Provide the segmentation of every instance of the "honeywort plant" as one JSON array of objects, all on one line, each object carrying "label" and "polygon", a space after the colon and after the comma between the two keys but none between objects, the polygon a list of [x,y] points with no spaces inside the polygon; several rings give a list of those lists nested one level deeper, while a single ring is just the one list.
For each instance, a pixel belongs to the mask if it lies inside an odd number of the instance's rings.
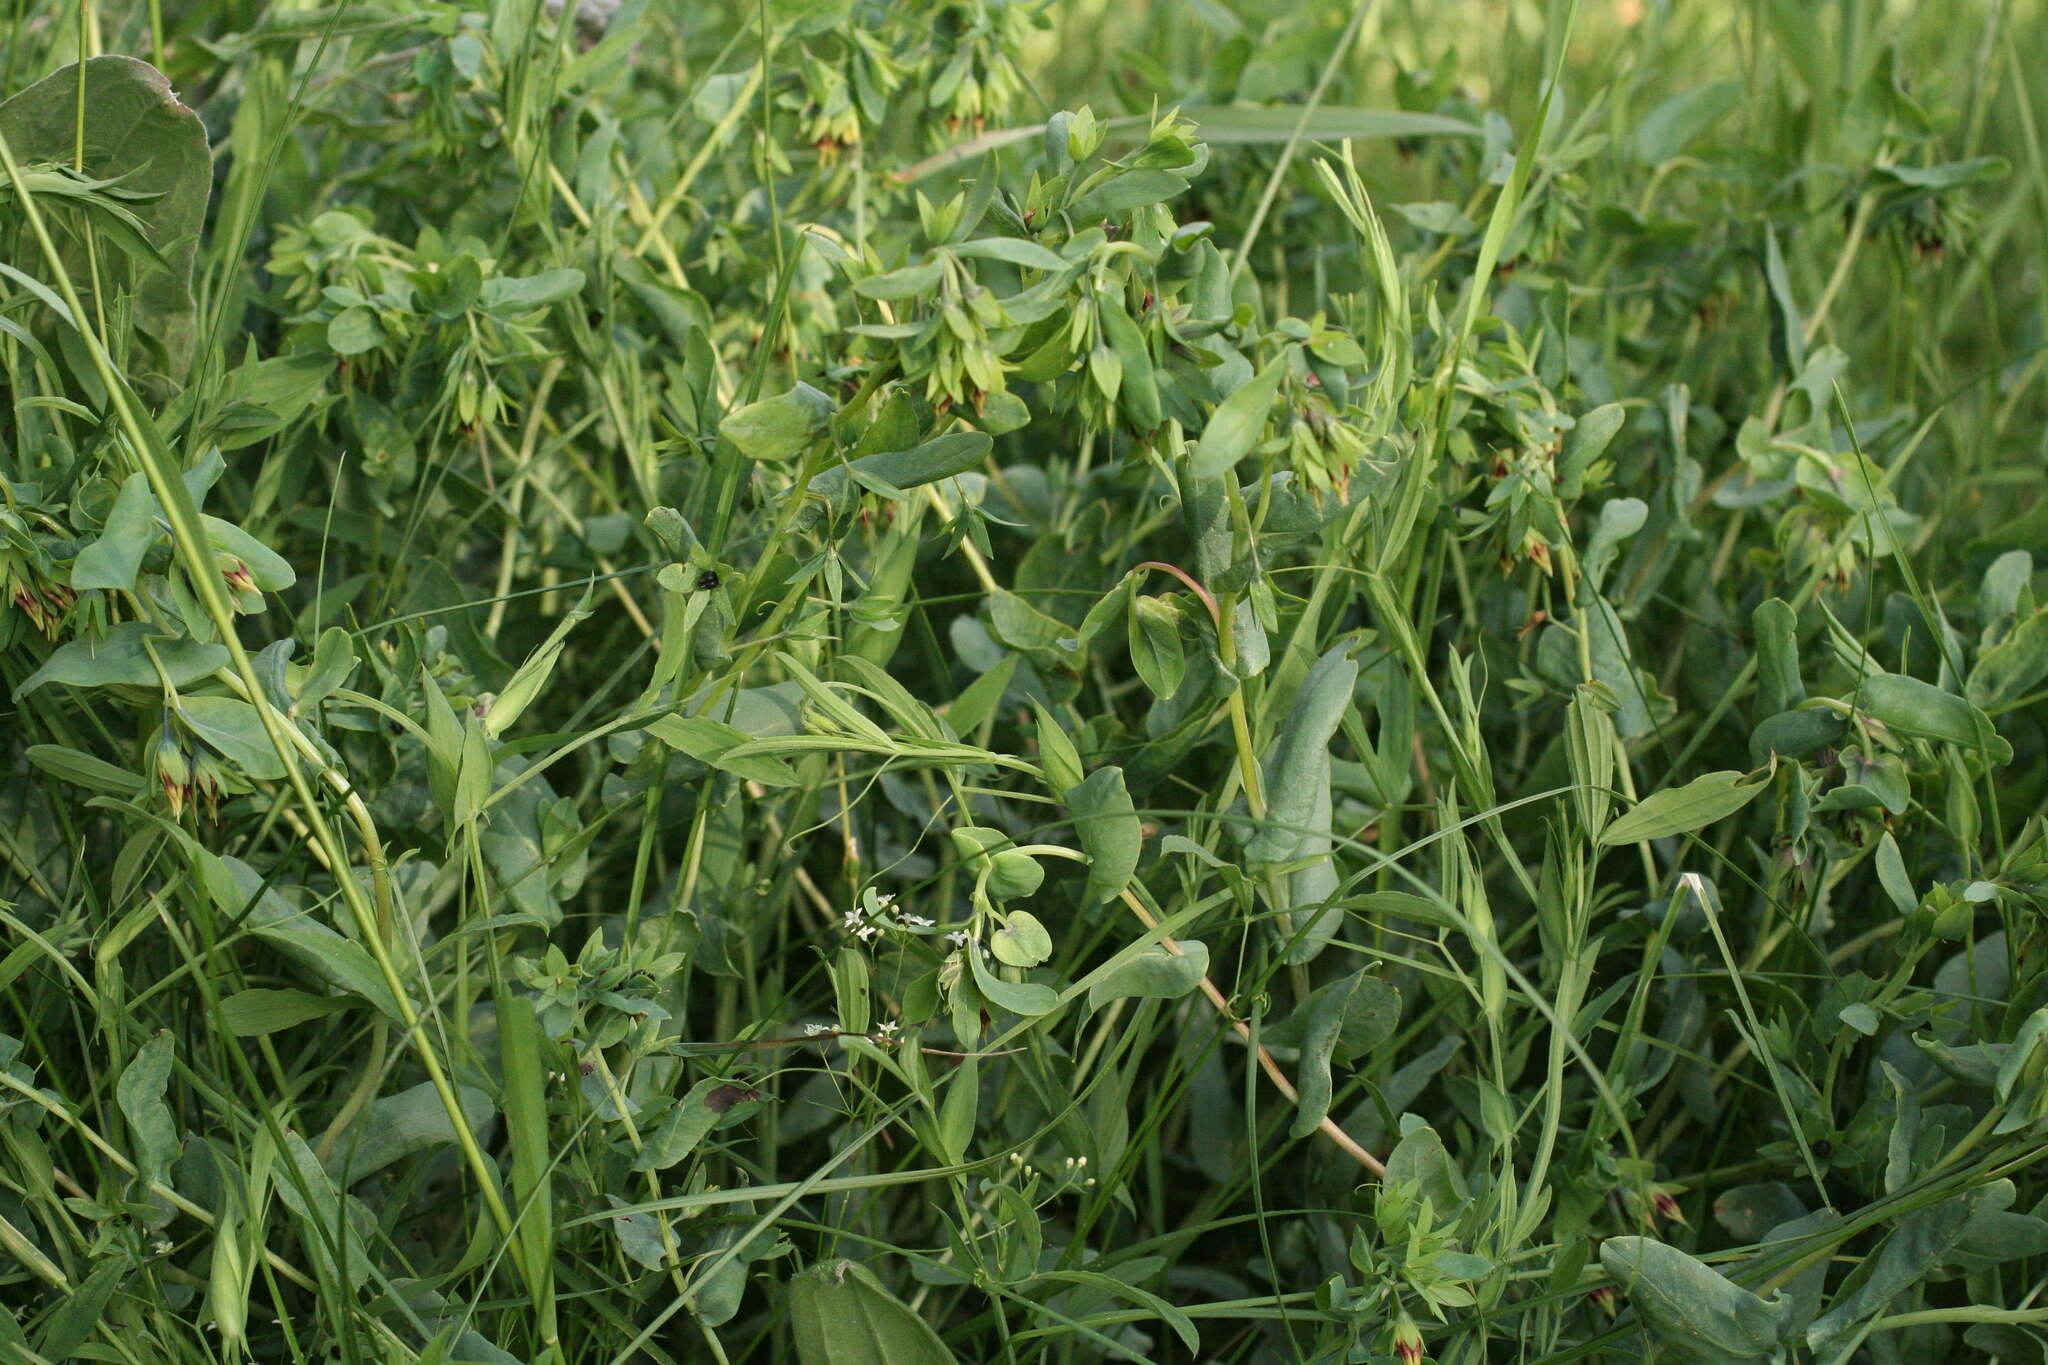
[{"label": "honeywort plant", "polygon": [[2044,784],[2043,231],[2039,0],[1912,8],[1870,0],[1114,5],[1098,0],[856,0],[103,4],[12,4],[0,54],[0,1224],[0,1352],[20,1361],[762,1362],[2043,1360],[2048,1242]]}]

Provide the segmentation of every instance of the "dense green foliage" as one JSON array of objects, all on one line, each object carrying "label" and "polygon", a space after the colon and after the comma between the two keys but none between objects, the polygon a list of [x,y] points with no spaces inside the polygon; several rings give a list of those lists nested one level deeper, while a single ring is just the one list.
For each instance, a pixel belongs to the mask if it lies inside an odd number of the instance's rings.
[{"label": "dense green foliage", "polygon": [[2046,541],[2042,5],[1863,1],[761,0],[760,4],[15,0],[0,45],[0,1337],[6,1360],[448,1362],[1740,1361],[2048,1359],[2048,939],[2048,622],[2032,550]]}]

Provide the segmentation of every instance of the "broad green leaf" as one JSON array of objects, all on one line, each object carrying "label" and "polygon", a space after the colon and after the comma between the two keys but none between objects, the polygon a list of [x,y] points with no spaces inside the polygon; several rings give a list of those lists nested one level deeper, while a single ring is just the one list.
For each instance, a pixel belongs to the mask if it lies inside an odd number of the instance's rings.
[{"label": "broad green leaf", "polygon": [[1113,403],[1121,391],[1123,376],[1123,362],[1117,353],[1106,345],[1098,345],[1092,349],[1088,356],[1088,372],[1095,388],[1106,402]]},{"label": "broad green leaf", "polygon": [[65,781],[96,791],[131,798],[143,790],[145,781],[131,770],[108,763],[90,755],[60,745],[30,745],[24,752],[26,758],[38,768]]},{"label": "broad green leaf", "polygon": [[1188,189],[1190,181],[1179,175],[1159,168],[1138,168],[1117,174],[1079,195],[1067,207],[1066,212],[1077,222],[1086,222],[1123,214],[1130,210],[1174,198]]},{"label": "broad green leaf", "polygon": [[[553,924],[563,913],[561,897],[574,894],[587,864],[587,846],[575,839],[550,838],[543,824],[559,820],[565,808],[545,776],[524,779],[493,802],[486,816],[480,842],[487,864],[514,911],[536,915]],[[476,774],[479,788],[498,791],[527,770],[527,759],[509,759],[490,769],[488,754],[474,758],[464,758],[464,776]],[[468,733],[477,752],[485,746],[479,729],[473,726]]]},{"label": "broad green leaf", "polygon": [[1052,662],[1068,659],[1078,652],[1079,642],[1075,629],[1039,610],[1024,598],[1006,589],[997,588],[989,596],[989,630],[997,641],[1024,654]]},{"label": "broad green leaf", "polygon": [[1039,920],[1027,911],[1008,912],[1006,925],[990,935],[990,950],[997,960],[1011,967],[1027,968],[1039,965],[1050,958],[1053,946],[1050,935]]},{"label": "broad green leaf", "polygon": [[1763,232],[1765,247],[1765,280],[1773,301],[1772,336],[1774,351],[1779,362],[1792,371],[1799,372],[1806,369],[1805,333],[1803,320],[1793,293],[1790,277],[1776,231],[1767,225]]},{"label": "broad green leaf", "polygon": [[1993,1360],[2028,1365],[2048,1359],[2048,1338],[2044,1338],[2038,1329],[1998,1322],[1981,1322],[1968,1327],[1962,1334],[1962,1344],[1975,1353],[1970,1358],[1974,1360]]},{"label": "broad green leaf", "polygon": [[1311,781],[1313,799],[1304,830],[1286,862],[1302,864],[1285,875],[1285,902],[1278,926],[1285,945],[1283,960],[1290,965],[1302,965],[1314,960],[1332,941],[1343,924],[1344,909],[1332,902],[1343,883],[1331,856],[1334,804],[1331,786],[1331,761],[1326,750]]},{"label": "broad green leaf", "polygon": [[839,1259],[811,1267],[792,1277],[789,1290],[789,1316],[795,1350],[800,1365],[955,1365],[955,1358],[934,1330],[889,1291],[871,1271],[857,1262]]},{"label": "broad green leaf", "polygon": [[963,1060],[948,1087],[939,1111],[937,1128],[943,1155],[948,1162],[956,1164],[964,1162],[973,1136],[979,1096],[979,1059],[971,1056]]},{"label": "broad green leaf", "polygon": [[1179,635],[1179,613],[1172,604],[1156,597],[1136,595],[1131,600],[1127,619],[1127,645],[1133,667],[1153,695],[1167,701],[1176,695],[1185,676],[1186,661]]},{"label": "broad green leaf", "polygon": [[786,393],[750,404],[727,415],[719,426],[720,434],[747,458],[765,461],[780,461],[794,457],[825,431],[837,407],[826,394],[807,384],[800,383]]},{"label": "broad green leaf", "polygon": [[235,555],[245,562],[256,585],[266,591],[280,591],[290,587],[296,582],[296,574],[287,561],[261,542],[233,523],[202,513],[200,521],[215,548]]},{"label": "broad green leaf", "polygon": [[351,357],[372,351],[385,340],[385,334],[374,311],[366,306],[357,305],[344,309],[330,320],[325,330],[325,339],[330,350],[337,356]]},{"label": "broad green leaf", "polygon": [[361,1005],[361,999],[350,996],[321,996],[294,989],[250,988],[226,997],[221,1001],[222,1014],[230,1032],[239,1037],[262,1036]]},{"label": "broad green leaf", "polygon": [[649,722],[648,731],[667,745],[710,766],[731,772],[744,779],[776,787],[795,786],[799,781],[797,773],[781,758],[767,754],[744,754],[728,759],[726,753],[756,738],[735,727],[708,718],[670,715]]},{"label": "broad green leaf", "polygon": [[1327,791],[1329,744],[1351,703],[1359,672],[1357,663],[1345,655],[1350,645],[1345,642],[1322,655],[1301,682],[1290,710],[1262,761],[1266,822],[1253,831],[1245,846],[1246,857],[1257,862],[1288,861],[1300,846],[1304,831],[1311,830],[1321,792]]},{"label": "broad green leaf", "polygon": [[249,865],[234,857],[217,857],[200,848],[196,854],[200,879],[224,917],[241,918],[246,929],[328,982],[366,1000],[393,1019],[401,1017],[391,992],[366,949],[296,906]]},{"label": "broad green leaf", "polygon": [[306,413],[323,394],[335,376],[332,360],[313,351],[247,361],[226,376],[217,440],[223,450],[238,449],[270,437]]},{"label": "broad green leaf", "polygon": [[1970,675],[1964,692],[1969,702],[1986,710],[1995,710],[2028,694],[2048,675],[2048,608],[2031,615],[1980,656]]},{"label": "broad green leaf", "polygon": [[655,1215],[643,1212],[628,1212],[624,1208],[625,1201],[615,1194],[607,1193],[605,1197],[608,1203],[618,1210],[609,1220],[614,1235],[618,1241],[620,1250],[629,1258],[647,1270],[660,1271],[668,1267],[669,1259]]},{"label": "broad green leaf", "polygon": [[822,471],[811,482],[810,491],[836,503],[851,482],[858,482],[853,471],[878,479],[897,490],[909,489],[950,478],[974,469],[986,460],[993,442],[984,432],[956,432],[941,435],[907,450],[874,453]]},{"label": "broad green leaf", "polygon": [[101,1324],[116,1290],[132,1268],[132,1259],[126,1256],[111,1256],[96,1267],[90,1275],[70,1289],[50,1314],[37,1341],[36,1352],[38,1358],[53,1362],[80,1359],[79,1351],[91,1338],[95,1327]]},{"label": "broad green leaf", "polygon": [[1052,272],[1065,270],[1067,262],[1056,253],[1035,242],[1018,238],[995,237],[972,240],[950,248],[956,256],[996,260],[1023,267]]},{"label": "broad green leaf", "polygon": [[1603,584],[1609,567],[1624,541],[1640,530],[1647,521],[1649,510],[1648,505],[1636,497],[1614,498],[1603,505],[1584,557],[1583,574],[1588,584],[1597,591]]},{"label": "broad green leaf", "polygon": [[526,277],[493,277],[482,282],[478,300],[485,311],[501,316],[514,316],[534,311],[573,297],[582,290],[585,278],[582,271],[572,268],[554,268]]},{"label": "broad green leaf", "polygon": [[538,696],[556,667],[570,632],[590,613],[587,595],[579,605],[563,616],[542,644],[538,646],[500,690],[483,717],[483,730],[488,738],[497,739],[509,728]]},{"label": "broad green leaf", "polygon": [[1013,982],[1002,979],[985,960],[981,950],[970,946],[967,953],[976,986],[991,1003],[1027,1018],[1040,1016],[1056,1008],[1059,1003],[1059,993],[1047,986],[1033,982]]},{"label": "broad green leaf", "polygon": [[674,1166],[687,1158],[733,1106],[735,1093],[743,1093],[742,1089],[721,1078],[709,1077],[699,1081],[674,1104],[631,1163],[631,1169],[639,1171],[661,1171]]},{"label": "broad green leaf", "polygon": [[2013,550],[1999,556],[1986,570],[1979,586],[1977,606],[1977,621],[1988,630],[2022,611],[2023,600],[2030,609],[2032,604],[2031,585],[2034,572],[2033,556],[2027,550]]},{"label": "broad green leaf", "polygon": [[834,1003],[840,1028],[854,1034],[866,1034],[872,1026],[873,1012],[872,975],[869,970],[867,956],[856,944],[848,943],[830,958],[829,970]]},{"label": "broad green leaf", "polygon": [[1806,1206],[1788,1184],[1775,1180],[1737,1186],[1723,1192],[1713,1201],[1714,1220],[1739,1241],[1754,1242],[1762,1239],[1771,1228],[1806,1215]]},{"label": "broad green leaf", "polygon": [[[424,1081],[409,1088],[373,1101],[335,1146],[326,1163],[328,1171],[340,1187],[347,1188],[404,1158],[457,1141],[456,1128],[433,1083]],[[457,1094],[463,1114],[472,1130],[482,1127],[496,1112],[489,1095],[474,1086],[457,1086]]]},{"label": "broad green leaf", "polygon": [[1861,1322],[1878,1313],[1936,1269],[1960,1241],[1973,1219],[1985,1211],[2003,1211],[2014,1199],[2014,1186],[2001,1179],[1907,1213],[1885,1236],[1881,1244],[1865,1261],[1865,1275],[1854,1291],[1837,1299],[1831,1308],[1807,1329],[1805,1341],[1818,1352],[1826,1353],[1833,1344],[1854,1333]]},{"label": "broad green leaf", "polygon": [[1150,352],[1141,329],[1123,308],[1121,299],[1112,295],[1102,299],[1099,308],[1105,338],[1112,353],[1117,357],[1121,374],[1121,406],[1132,427],[1139,432],[1148,432],[1158,427],[1163,419],[1160,395]]},{"label": "broad green leaf", "polygon": [[1684,152],[1692,143],[1707,133],[1742,102],[1742,85],[1738,80],[1726,79],[1707,83],[1664,100],[1645,116],[1635,131],[1635,152],[1645,165],[1657,166]]},{"label": "broad green leaf", "polygon": [[1914,888],[1897,844],[1891,832],[1887,830],[1881,835],[1873,857],[1873,864],[1881,886],[1897,911],[1902,915],[1911,915],[1918,907],[1920,898]]},{"label": "broad green leaf", "polygon": [[[54,682],[77,687],[121,685],[156,689],[166,679],[172,687],[184,687],[197,683],[229,663],[229,653],[224,646],[164,635],[145,622],[123,622],[112,626],[100,640],[78,639],[61,646],[15,690],[17,697]],[[163,674],[150,662],[152,649]]]},{"label": "broad green leaf", "polygon": [[1179,940],[1182,953],[1177,955],[1160,945],[1149,945],[1117,963],[1089,989],[1088,1002],[1091,1009],[1097,1009],[1114,1000],[1127,997],[1177,999],[1194,989],[1207,973],[1210,957],[1208,946],[1200,940]]},{"label": "broad green leaf", "polygon": [[1620,403],[1609,403],[1582,415],[1567,435],[1558,465],[1557,487],[1560,496],[1568,501],[1577,499],[1583,492],[1588,472],[1605,452],[1626,421],[1626,410]]},{"label": "broad green leaf", "polygon": [[1751,761],[1760,768],[1768,763],[1774,754],[1782,758],[1801,760],[1839,742],[1848,728],[1847,718],[1824,704],[1781,712],[1767,717],[1751,732],[1749,747]]},{"label": "broad green leaf", "polygon": [[[1077,749],[1058,722],[1041,704],[1034,704],[1035,718],[1034,735],[1037,742],[1039,765],[1049,789],[1063,798],[1083,781],[1081,760]],[[1084,850],[1088,847],[1085,835],[1077,825],[1077,833],[1081,833]]]},{"label": "broad green leaf", "polygon": [[1621,1236],[1607,1238],[1600,1246],[1600,1263],[1620,1284],[1655,1339],[1681,1360],[1716,1363],[1760,1360],[1774,1353],[1789,1304],[1782,1298],[1764,1300],[1683,1251],[1645,1237]]},{"label": "broad green leaf", "polygon": [[[151,271],[138,281],[134,299],[136,325],[160,347],[166,376],[181,384],[193,359],[196,317],[191,285],[195,252],[204,223],[214,168],[199,115],[176,100],[166,76],[146,63],[129,57],[108,55],[90,58],[83,65],[84,118],[79,118],[80,67],[68,65],[0,104],[0,130],[17,162],[70,163],[82,131],[84,150],[83,172],[97,179],[118,181],[122,190],[140,196],[130,202],[150,244],[165,258],[170,269]],[[96,277],[82,248],[74,244],[67,249],[67,271],[83,292]],[[96,308],[86,293],[88,316]]]},{"label": "broad green leaf", "polygon": [[1858,707],[1899,733],[1985,751],[1995,763],[2009,762],[2012,748],[1994,729],[1988,716],[1964,698],[1910,676],[1888,673],[1865,676],[1855,694]]},{"label": "broad green leaf", "polygon": [[346,682],[357,665],[352,636],[345,628],[329,627],[321,635],[315,646],[312,660],[302,673],[294,673],[299,680],[293,694],[294,713],[316,706]]},{"label": "broad green leaf", "polygon": [[2035,1257],[2048,1253],[2048,1221],[2035,1215],[1985,1209],[1979,1211],[1967,1226],[1956,1247],[1957,1254],[1988,1262],[2000,1262]]},{"label": "broad green leaf", "polygon": [[1397,988],[1364,970],[1320,986],[1285,1019],[1264,1029],[1260,1042],[1273,1050],[1299,1050],[1309,1046],[1311,1030],[1317,1020],[1334,1020],[1336,1032],[1322,1042],[1328,1046],[1328,1061],[1348,1065],[1384,1045],[1391,1037],[1400,1017],[1401,997]]},{"label": "broad green leaf", "polygon": [[797,527],[812,528],[828,506],[843,514],[855,507],[861,487],[891,489],[899,492],[967,473],[988,459],[990,441],[988,432],[951,432],[905,450],[881,450],[818,472],[809,490],[818,497],[807,500],[797,515]]},{"label": "broad green leaf", "polygon": [[1705,774],[1683,786],[1654,793],[1608,825],[1599,837],[1599,843],[1610,846],[1657,839],[1701,829],[1742,809],[1768,786],[1768,771],[1749,773],[1730,770]]},{"label": "broad green leaf", "polygon": [[284,1145],[285,1168],[274,1177],[274,1187],[281,1203],[296,1217],[300,1244],[319,1265],[349,1283],[363,1283],[369,1276],[370,1259],[357,1223],[327,1170],[297,1132],[286,1130]]},{"label": "broad green leaf", "polygon": [[1345,898],[1344,907],[1370,918],[1387,917],[1411,919],[1419,923],[1458,930],[1461,924],[1435,900],[1424,896],[1398,891],[1383,891]]},{"label": "broad green leaf", "polygon": [[1001,831],[985,827],[961,826],[950,831],[950,839],[957,855],[970,875],[981,876],[986,867],[986,889],[991,898],[1000,901],[1033,895],[1043,882],[1044,872],[1034,857],[1016,850],[1012,839]]},{"label": "broad green leaf", "polygon": [[286,769],[254,705],[234,697],[194,696],[180,698],[176,706],[179,719],[191,732],[238,767],[249,778],[261,780],[277,780],[286,777]]},{"label": "broad green leaf", "polygon": [[861,279],[854,286],[855,292],[865,297],[888,301],[926,297],[937,286],[944,273],[944,265],[937,259]]},{"label": "broad green leaf", "polygon": [[1419,1195],[1430,1199],[1439,1218],[1463,1210],[1470,1197],[1465,1179],[1434,1128],[1418,1125],[1406,1129],[1387,1158],[1385,1182],[1389,1187],[1407,1186]]},{"label": "broad green leaf", "polygon": [[182,1144],[170,1108],[165,1099],[173,1062],[174,1039],[167,1030],[156,1034],[138,1050],[115,1084],[115,1097],[129,1129],[138,1175],[145,1184],[163,1181]]},{"label": "broad green leaf", "polygon": [[1118,619],[1126,614],[1135,595],[1139,574],[1135,571],[1127,574],[1117,585],[1090,607],[1083,620],[1079,633],[1083,647],[1087,647],[1117,623]]},{"label": "broad green leaf", "polygon": [[804,727],[800,705],[803,695],[801,688],[794,680],[762,687],[725,690],[709,685],[692,694],[679,709],[684,714],[704,714],[730,725],[755,739],[783,737],[804,733]]},{"label": "broad green leaf", "polygon": [[1800,672],[1796,634],[1796,613],[1782,599],[1768,598],[1755,608],[1751,617],[1758,667],[1757,693],[1754,716],[1771,717],[1789,710],[1805,699],[1806,691]]},{"label": "broad green leaf", "polygon": [[[513,1236],[514,1249],[525,1261],[527,1283],[553,1294],[548,1262],[554,1249],[554,1213],[550,1183],[557,1152],[549,1140],[547,1083],[542,1038],[531,999],[507,990],[498,995],[496,1007],[498,1044],[501,1077],[500,1102],[504,1117],[512,1204],[520,1212]],[[535,1306],[547,1312],[552,1305],[544,1300]]]},{"label": "broad green leaf", "polygon": [[1074,819],[1075,835],[1091,861],[1082,897],[1084,905],[1093,907],[1115,897],[1128,886],[1142,854],[1143,826],[1129,796],[1123,771],[1114,766],[1101,768],[1064,793],[1063,799]]},{"label": "broad green leaf", "polygon": [[1227,396],[1211,415],[1190,458],[1191,473],[1198,480],[1217,478],[1227,474],[1257,446],[1288,366],[1284,354],[1270,361],[1252,380]]},{"label": "broad green leaf", "polygon": [[2003,179],[2010,172],[2010,164],[2004,157],[1986,156],[1922,167],[1903,164],[1874,167],[1874,173],[1919,189],[1944,190],[1966,185]]},{"label": "broad green leaf", "polygon": [[73,565],[70,585],[77,590],[94,589],[133,590],[143,557],[156,540],[154,523],[157,505],[144,474],[137,472],[124,481],[99,538],[78,553]]},{"label": "broad green leaf", "polygon": [[1363,970],[1317,989],[1281,1024],[1268,1031],[1262,1041],[1268,1045],[1292,1047],[1299,1050],[1297,1115],[1289,1133],[1296,1139],[1315,1130],[1327,1114],[1334,1087],[1332,1066],[1349,1064],[1388,1042],[1399,1019],[1400,997],[1397,989]]}]

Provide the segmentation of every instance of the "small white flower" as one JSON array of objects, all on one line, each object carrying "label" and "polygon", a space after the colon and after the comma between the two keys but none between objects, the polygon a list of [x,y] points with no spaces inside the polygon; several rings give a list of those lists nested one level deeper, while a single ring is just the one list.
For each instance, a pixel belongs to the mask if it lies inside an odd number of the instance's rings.
[{"label": "small white flower", "polygon": [[814,1023],[805,1024],[805,1035],[811,1037],[816,1037],[836,1031],[836,1025],[832,1023]]},{"label": "small white flower", "polygon": [[173,1251],[174,1247],[172,1242],[167,1239],[158,1239],[152,1243],[152,1252],[157,1255],[167,1255]]},{"label": "small white flower", "polygon": [[858,931],[863,922],[863,911],[859,906],[847,911],[843,919],[843,928],[848,931]]},{"label": "small white flower", "polygon": [[958,930],[947,933],[946,940],[955,947],[964,947],[968,940],[968,936],[965,931]]},{"label": "small white flower", "polygon": [[867,924],[861,926],[854,931],[856,935],[861,941],[866,942],[874,938],[880,931],[877,925]]},{"label": "small white flower", "polygon": [[880,1023],[878,1027],[879,1033],[885,1037],[893,1037],[897,1032],[900,1026],[899,1022],[894,1020],[888,1020]]},{"label": "small white flower", "polygon": [[894,904],[896,898],[893,893],[885,893],[877,896],[875,900],[875,908],[879,910],[886,909]]},{"label": "small white flower", "polygon": [[935,921],[927,917],[911,914],[906,914],[901,917],[904,924],[916,928],[929,928],[934,926]]}]

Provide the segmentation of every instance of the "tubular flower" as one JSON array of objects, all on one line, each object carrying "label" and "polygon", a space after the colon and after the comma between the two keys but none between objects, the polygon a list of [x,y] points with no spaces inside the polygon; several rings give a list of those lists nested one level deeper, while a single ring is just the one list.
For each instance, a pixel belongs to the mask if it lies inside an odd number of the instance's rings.
[{"label": "tubular flower", "polygon": [[183,745],[167,725],[159,731],[153,754],[153,768],[168,800],[174,820],[181,818],[186,804],[193,796],[193,773],[190,759]]},{"label": "tubular flower", "polygon": [[265,610],[263,594],[255,582],[248,564],[240,557],[229,552],[216,550],[216,562],[225,583],[233,596],[233,607],[238,614],[255,614]]},{"label": "tubular flower", "polygon": [[54,641],[60,622],[76,600],[73,590],[58,582],[24,555],[0,547],[0,600],[22,612],[34,628]]},{"label": "tubular flower", "polygon": [[1425,1358],[1425,1344],[1419,1328],[1411,1316],[1404,1309],[1395,1320],[1393,1335],[1394,1352],[1401,1365],[1417,1365]]}]

